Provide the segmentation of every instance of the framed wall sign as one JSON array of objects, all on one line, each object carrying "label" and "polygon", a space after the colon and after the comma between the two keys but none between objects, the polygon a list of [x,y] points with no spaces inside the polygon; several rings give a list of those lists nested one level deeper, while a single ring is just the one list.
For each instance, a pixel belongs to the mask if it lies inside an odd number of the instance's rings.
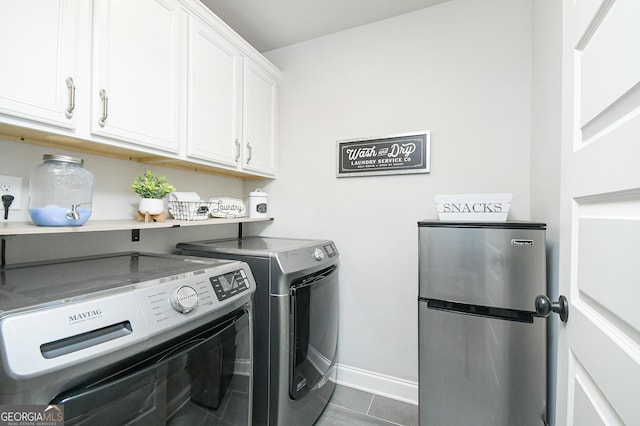
[{"label": "framed wall sign", "polygon": [[426,173],[430,173],[430,131],[423,131],[414,133],[409,133],[377,138],[347,139],[337,141],[337,177],[348,177],[376,175]]}]

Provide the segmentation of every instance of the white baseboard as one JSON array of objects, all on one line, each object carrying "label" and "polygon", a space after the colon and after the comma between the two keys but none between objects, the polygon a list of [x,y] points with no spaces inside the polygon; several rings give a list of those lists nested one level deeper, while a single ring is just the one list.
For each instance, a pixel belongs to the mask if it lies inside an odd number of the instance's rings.
[{"label": "white baseboard", "polygon": [[418,383],[410,381],[341,364],[337,364],[337,383],[346,386],[407,403],[418,405]]}]

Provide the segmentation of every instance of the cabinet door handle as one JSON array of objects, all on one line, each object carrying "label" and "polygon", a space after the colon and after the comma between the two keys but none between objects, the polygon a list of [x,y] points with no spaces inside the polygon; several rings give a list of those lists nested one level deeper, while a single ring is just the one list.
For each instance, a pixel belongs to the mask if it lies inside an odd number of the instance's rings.
[{"label": "cabinet door handle", "polygon": [[246,163],[249,164],[252,157],[252,148],[249,142],[247,142],[248,157],[247,158]]},{"label": "cabinet door handle", "polygon": [[75,108],[75,86],[72,78],[68,77],[66,80],[66,84],[69,91],[69,105],[67,109],[65,110],[65,114],[66,118],[71,119],[73,115],[73,112]]},{"label": "cabinet door handle", "polygon": [[99,125],[104,128],[106,120],[108,117],[108,98],[104,89],[101,89],[99,93],[101,100],[102,98],[103,110],[103,114],[100,118],[99,121]]},{"label": "cabinet door handle", "polygon": [[235,158],[234,157],[235,162],[238,162],[240,156],[241,150],[241,146],[239,141],[237,137],[235,140],[236,151]]}]

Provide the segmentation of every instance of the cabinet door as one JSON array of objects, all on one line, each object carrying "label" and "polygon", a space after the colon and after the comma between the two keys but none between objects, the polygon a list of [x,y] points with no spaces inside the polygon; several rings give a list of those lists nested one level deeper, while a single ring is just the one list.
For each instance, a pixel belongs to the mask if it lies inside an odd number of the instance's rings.
[{"label": "cabinet door", "polygon": [[182,35],[181,26],[181,11],[177,3],[171,0],[96,0],[94,7],[92,112],[91,128],[92,133],[171,152],[179,151],[179,137],[180,105],[179,86],[181,66],[180,43]]},{"label": "cabinet door", "polygon": [[194,157],[238,168],[241,160],[240,122],[241,58],[237,49],[229,42],[210,27],[193,18],[190,21],[188,51],[188,102],[187,153],[190,157]]},{"label": "cabinet door", "polygon": [[72,90],[75,85],[76,71],[75,67],[77,27],[76,20],[76,0],[1,0],[0,5],[0,55],[2,62],[0,69],[0,113],[6,114],[22,118],[69,128],[74,126],[73,112],[70,106],[73,98]]},{"label": "cabinet door", "polygon": [[277,85],[276,80],[266,73],[256,64],[245,58],[244,77],[243,133],[244,137],[243,158],[243,166],[244,170],[271,176],[275,176],[276,112],[276,95]]}]

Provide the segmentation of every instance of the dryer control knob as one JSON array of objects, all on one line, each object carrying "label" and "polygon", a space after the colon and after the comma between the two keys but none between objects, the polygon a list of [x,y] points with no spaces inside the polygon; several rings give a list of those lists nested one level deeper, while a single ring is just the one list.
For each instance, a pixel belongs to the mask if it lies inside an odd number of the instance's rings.
[{"label": "dryer control knob", "polygon": [[171,303],[174,308],[181,313],[185,314],[191,311],[197,307],[198,301],[198,295],[195,289],[189,286],[181,286],[176,290],[171,299]]},{"label": "dryer control knob", "polygon": [[319,248],[315,248],[313,252],[313,257],[318,261],[322,261],[324,258],[324,252]]}]

